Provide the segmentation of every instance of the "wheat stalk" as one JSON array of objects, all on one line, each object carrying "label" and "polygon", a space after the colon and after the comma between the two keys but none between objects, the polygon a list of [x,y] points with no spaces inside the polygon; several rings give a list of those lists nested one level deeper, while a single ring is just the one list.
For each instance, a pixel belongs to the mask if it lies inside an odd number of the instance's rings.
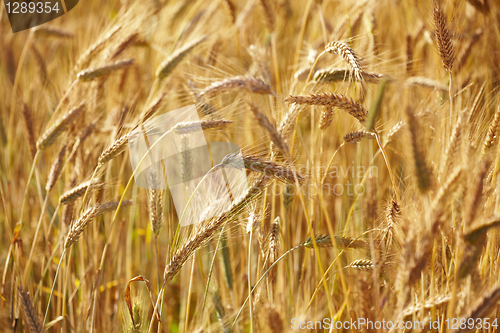
[{"label": "wheat stalk", "polygon": [[320,130],[326,130],[330,125],[333,119],[333,112],[334,110],[332,106],[325,106],[322,111],[319,126]]},{"label": "wheat stalk", "polygon": [[285,141],[281,134],[276,128],[270,121],[266,115],[262,113],[262,111],[254,104],[247,101],[246,102],[258,123],[269,135],[272,142],[284,155],[284,156],[288,156],[290,152],[288,146]]},{"label": "wheat stalk", "polygon": [[474,221],[477,215],[482,211],[477,208],[480,208],[483,197],[484,180],[488,171],[489,161],[485,160],[479,165],[479,169],[473,183],[469,190],[468,196],[465,205],[463,218],[463,222],[465,226],[470,226]]},{"label": "wheat stalk", "polygon": [[362,124],[364,123],[367,117],[368,111],[359,103],[355,101],[351,98],[343,95],[339,95],[331,93],[322,93],[318,94],[312,94],[308,96],[290,96],[285,99],[285,102],[297,104],[316,105],[326,106],[337,107],[345,111],[358,120]]},{"label": "wheat stalk", "polygon": [[494,118],[490,125],[482,147],[481,153],[481,157],[484,157],[489,149],[489,148],[493,146],[497,138],[498,126],[499,128],[500,120],[500,106],[498,106],[494,116]]},{"label": "wheat stalk", "polygon": [[405,82],[406,84],[410,86],[415,86],[434,90],[438,90],[444,92],[448,92],[449,88],[445,85],[441,84],[438,82],[434,80],[424,77],[416,76],[408,78]]},{"label": "wheat stalk", "polygon": [[399,205],[396,200],[392,199],[386,209],[385,220],[385,226],[383,230],[386,240],[386,244],[385,242],[386,249],[389,249],[392,244],[396,230],[398,230],[400,226],[399,225],[401,217],[401,210]]},{"label": "wheat stalk", "polygon": [[213,218],[198,229],[196,233],[189,238],[174,254],[165,268],[164,275],[164,280],[168,282],[175,276],[185,263],[194,253],[197,250],[212,238],[215,232],[216,232],[229,220],[239,213],[244,206],[257,195],[261,192],[267,181],[268,180],[264,177],[257,181],[243,194],[234,200],[229,210],[220,214]]},{"label": "wheat stalk", "polygon": [[33,31],[35,37],[53,37],[67,39],[74,37],[72,33],[65,31],[59,28],[47,26],[38,26],[40,27],[36,27]]},{"label": "wheat stalk", "polygon": [[98,160],[98,165],[101,166],[103,165],[125,150],[129,140],[130,134],[131,133],[127,133],[119,138],[112,144],[106,149],[102,152]]},{"label": "wheat stalk", "polygon": [[22,109],[22,113],[25,127],[26,131],[26,136],[29,150],[33,158],[35,156],[36,152],[36,145],[34,137],[34,132],[32,114],[31,109],[29,109],[27,105],[23,103]]},{"label": "wheat stalk", "polygon": [[412,150],[414,162],[415,170],[418,182],[417,182],[419,190],[424,193],[430,189],[431,185],[431,177],[430,170],[427,164],[425,156],[422,149],[420,134],[420,129],[412,110],[408,107],[406,108],[406,112],[408,120],[407,122],[409,127]]},{"label": "wheat stalk", "polygon": [[201,91],[200,94],[201,97],[205,97],[205,96],[210,98],[222,93],[227,93],[236,90],[242,90],[252,92],[258,94],[271,94],[272,92],[271,87],[261,79],[254,77],[237,76],[235,77],[229,78],[219,81],[213,83],[209,86]]},{"label": "wheat stalk", "polygon": [[116,58],[122,53],[130,46],[136,43],[140,40],[139,34],[136,32],[132,32],[122,39],[114,49],[114,50],[109,52],[105,58],[111,60],[115,59]]},{"label": "wheat stalk", "polygon": [[295,122],[301,111],[301,109],[298,104],[293,104],[289,109],[287,113],[283,119],[282,120],[279,127],[278,126],[278,130],[285,139],[288,139],[291,135],[292,134],[295,127]]},{"label": "wheat stalk", "polygon": [[38,316],[31,300],[28,294],[21,285],[17,287],[21,307],[21,311],[23,315],[26,325],[32,333],[42,333],[45,331],[42,325]]},{"label": "wheat stalk", "polygon": [[48,179],[45,187],[47,192],[50,192],[54,186],[61,172],[63,165],[63,160],[66,153],[67,144],[65,144],[61,149],[57,157],[54,161],[52,165],[50,170]]},{"label": "wheat stalk", "polygon": [[483,33],[483,29],[478,29],[473,35],[470,39],[468,43],[458,57],[458,59],[455,66],[457,72],[461,70],[467,61],[475,44],[478,42]]},{"label": "wheat stalk", "polygon": [[450,141],[446,149],[445,156],[446,156],[445,161],[442,168],[443,174],[447,174],[447,171],[452,170],[455,163],[461,159],[459,155],[462,141],[462,136],[464,117],[460,116],[454,128],[451,136]]},{"label": "wheat stalk", "polygon": [[[271,177],[281,181],[285,180],[286,181],[291,183],[295,183],[295,175],[299,183],[303,183],[307,180],[302,175],[294,171],[290,168],[285,165],[269,160],[265,160],[256,156],[244,154],[242,155],[244,167],[248,170],[261,173],[268,177]],[[233,154],[227,156],[221,163],[221,165],[234,165],[234,160],[238,155]]]},{"label": "wheat stalk", "polygon": [[268,0],[259,0],[260,3],[262,7],[264,15],[266,25],[270,33],[274,32],[275,26],[275,22],[274,17],[270,4]]},{"label": "wheat stalk", "polygon": [[[271,225],[267,239],[266,243],[268,244],[265,260],[268,266],[272,266],[278,258],[278,249],[280,242],[280,224],[281,220],[279,216],[277,216]],[[269,281],[271,282],[275,281],[276,275],[276,270],[271,270],[269,274]]]},{"label": "wheat stalk", "polygon": [[84,82],[93,80],[109,74],[116,71],[126,68],[130,66],[134,63],[134,59],[129,59],[125,60],[119,61],[99,67],[86,69],[78,73],[77,77],[79,80]]},{"label": "wheat stalk", "polygon": [[175,125],[170,131],[179,134],[185,134],[201,130],[216,129],[223,129],[229,126],[233,122],[228,120],[222,119],[217,119],[215,120],[204,120],[198,121],[182,122]]},{"label": "wheat stalk", "polygon": [[411,35],[409,34],[407,34],[406,39],[406,71],[407,75],[410,75],[412,71],[412,67],[413,63],[412,64],[413,52],[413,39]]},{"label": "wheat stalk", "polygon": [[363,80],[363,70],[361,65],[360,60],[354,51],[346,44],[338,41],[333,41],[335,42],[331,42],[325,46],[325,51],[333,54],[337,54],[345,60],[350,66],[356,80],[361,81]]},{"label": "wheat stalk", "polygon": [[91,180],[84,182],[79,185],[74,187],[67,191],[62,194],[59,199],[59,205],[65,205],[69,204],[73,202],[77,199],[84,195],[88,188],[93,189],[100,187],[100,185],[95,181],[89,181]]},{"label": "wheat stalk", "polygon": [[354,144],[359,142],[363,139],[372,139],[376,136],[372,133],[367,131],[362,130],[358,131],[350,132],[343,137],[344,141],[344,142]]},{"label": "wheat stalk", "polygon": [[37,150],[41,151],[49,147],[57,138],[61,133],[65,131],[70,124],[84,111],[85,106],[85,102],[83,102],[72,109],[66,114],[60,118],[50,127],[43,133],[37,142]]},{"label": "wheat stalk", "polygon": [[37,65],[40,77],[44,85],[48,83],[47,70],[46,63],[44,57],[39,53],[41,52],[37,49],[35,45],[31,45],[30,49],[32,54],[33,54],[35,61]]},{"label": "wheat stalk", "polygon": [[350,263],[347,267],[353,268],[357,270],[368,271],[368,270],[372,270],[374,266],[371,260],[367,259],[359,259]]},{"label": "wheat stalk", "polygon": [[[313,77],[313,81],[319,84],[329,83],[330,82],[343,81],[347,77],[350,72],[350,69],[344,68],[329,68],[327,69],[320,69],[315,72]],[[366,72],[362,72],[362,76],[365,81],[372,83],[377,83],[381,81],[379,80],[386,79],[389,81],[393,81],[394,79],[387,75],[378,73]]]},{"label": "wheat stalk", "polygon": [[122,27],[120,25],[116,25],[107,33],[103,37],[99,39],[89,48],[83,53],[77,61],[74,69],[77,73],[82,68],[87,66],[91,59],[91,56],[95,54],[101,50],[104,46],[107,43],[113,38]]},{"label": "wheat stalk", "polygon": [[[467,323],[469,319],[473,319],[475,323],[477,319],[484,318],[490,314],[491,314],[494,309],[497,305],[497,303],[500,299],[500,286],[496,285],[481,296],[472,307],[467,314],[461,317],[461,320],[465,319]],[[471,329],[467,327],[465,328],[460,328],[455,332],[460,333],[472,332],[476,330],[475,327]]]},{"label": "wheat stalk", "polygon": [[[78,220],[73,223],[64,243],[64,248],[66,249],[70,247],[78,241],[82,234],[84,230],[90,222],[99,216],[107,212],[115,210],[118,206],[120,202],[108,202],[104,204],[99,204],[89,207],[86,211],[82,213]],[[131,205],[132,201],[124,201],[121,206]]]},{"label": "wheat stalk", "polygon": [[453,64],[455,57],[455,53],[453,45],[451,40],[451,36],[446,24],[446,19],[444,14],[440,8],[436,6],[433,12],[433,18],[435,26],[435,35],[437,43],[440,56],[444,67],[447,71],[451,73],[453,68]]},{"label": "wheat stalk", "polygon": [[232,0],[224,0],[225,7],[226,7],[229,13],[230,18],[233,25],[236,23],[236,7]]},{"label": "wheat stalk", "polygon": [[166,78],[177,66],[187,55],[199,45],[209,38],[207,34],[203,36],[198,38],[188,43],[181,48],[177,50],[173,53],[166,59],[160,64],[156,72],[156,78],[160,81]]},{"label": "wheat stalk", "polygon": [[[350,237],[340,236],[335,235],[334,238],[337,245],[342,248],[350,248],[354,249],[361,248],[368,248],[368,244],[366,241],[359,239],[354,239]],[[316,246],[320,247],[329,248],[333,247],[331,239],[329,235],[325,235],[323,236],[319,235],[315,237]],[[308,238],[302,245],[308,248],[313,248],[312,238]]]}]

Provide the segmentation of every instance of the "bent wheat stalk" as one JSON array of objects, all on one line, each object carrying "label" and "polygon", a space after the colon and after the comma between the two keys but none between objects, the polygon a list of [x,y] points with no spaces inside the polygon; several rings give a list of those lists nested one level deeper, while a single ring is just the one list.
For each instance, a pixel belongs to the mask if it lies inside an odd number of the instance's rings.
[{"label": "bent wheat stalk", "polygon": [[44,326],[47,319],[51,301],[54,291],[61,265],[66,254],[68,250],[70,250],[73,244],[75,244],[81,236],[84,230],[91,221],[97,217],[107,212],[117,209],[122,205],[128,205],[132,203],[129,201],[123,202],[108,202],[104,204],[98,204],[94,206],[89,207],[72,226],[66,237],[64,244],[64,249],[61,255],[52,286],[51,292],[50,292],[46,310],[45,315],[42,326]]},{"label": "bent wheat stalk", "polygon": [[237,76],[234,77],[215,82],[200,92],[200,97],[207,97],[211,98],[220,93],[225,93],[230,92],[236,90],[243,90],[252,92],[258,94],[272,94],[271,87],[261,79],[254,77]]}]

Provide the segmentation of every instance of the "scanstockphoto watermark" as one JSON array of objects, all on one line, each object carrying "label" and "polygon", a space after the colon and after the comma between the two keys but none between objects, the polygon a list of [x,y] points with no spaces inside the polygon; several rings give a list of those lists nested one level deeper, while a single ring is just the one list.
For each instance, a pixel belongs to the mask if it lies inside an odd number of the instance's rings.
[{"label": "scanstockphoto watermark", "polygon": [[381,321],[373,321],[367,318],[360,318],[341,321],[328,318],[324,318],[323,320],[311,321],[300,320],[297,318],[292,318],[290,327],[294,330],[309,330],[314,329],[327,330],[331,329],[360,330],[367,330],[380,329],[389,330],[394,328],[401,329],[411,330],[413,329],[420,330],[424,329],[424,321],[387,321],[384,319]]},{"label": "scanstockphoto watermark", "polygon": [[427,329],[438,330],[443,329],[450,330],[474,330],[489,329],[491,328],[498,329],[498,318],[467,318],[450,318],[443,320],[429,320],[426,325],[423,321],[395,321],[377,320],[373,321],[367,318],[362,318],[346,320],[336,320],[329,318],[325,318],[322,320],[310,321],[300,320],[296,318],[292,318],[290,327],[294,330],[328,329],[343,329],[352,331],[380,329],[389,330],[393,329],[408,330],[423,330]]}]

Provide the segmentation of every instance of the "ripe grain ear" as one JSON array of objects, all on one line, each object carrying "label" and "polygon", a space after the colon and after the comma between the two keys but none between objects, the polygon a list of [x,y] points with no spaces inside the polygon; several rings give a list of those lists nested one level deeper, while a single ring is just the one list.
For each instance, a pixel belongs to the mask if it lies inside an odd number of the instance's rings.
[{"label": "ripe grain ear", "polygon": [[447,27],[445,15],[441,9],[438,5],[436,5],[433,12],[433,18],[435,26],[435,35],[440,56],[444,67],[447,71],[451,73],[452,71],[455,58],[455,52],[450,33]]},{"label": "ripe grain ear", "polygon": [[330,43],[325,46],[325,51],[333,54],[337,54],[345,60],[349,65],[357,81],[363,81],[363,71],[359,57],[357,55],[352,48],[350,48],[346,43],[335,41]]}]

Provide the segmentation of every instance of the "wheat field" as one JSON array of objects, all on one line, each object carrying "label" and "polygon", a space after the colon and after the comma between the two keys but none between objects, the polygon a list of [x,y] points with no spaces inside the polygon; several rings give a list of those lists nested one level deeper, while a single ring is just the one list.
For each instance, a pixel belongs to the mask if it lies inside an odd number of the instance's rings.
[{"label": "wheat field", "polygon": [[[13,34],[3,4],[0,13],[0,332],[498,332],[500,289],[500,143],[497,137],[500,125],[500,2],[493,0],[300,0],[225,0],[81,1],[76,8],[51,22]],[[246,177],[243,190],[232,194],[232,182],[202,196],[196,223],[184,225],[184,212],[177,207],[174,178],[166,175],[167,160],[156,163],[158,170],[140,174],[133,164],[135,141],[146,138],[145,160],[158,141],[148,142],[149,134],[163,123],[159,120],[189,106],[197,117],[178,119],[162,136],[173,133],[181,137],[176,180],[191,200],[188,183],[203,164],[209,166],[200,183],[212,172],[233,170]],[[209,142],[232,142],[242,154],[227,154],[216,164],[191,146],[195,134]],[[229,192],[229,202],[220,199]]]}]

